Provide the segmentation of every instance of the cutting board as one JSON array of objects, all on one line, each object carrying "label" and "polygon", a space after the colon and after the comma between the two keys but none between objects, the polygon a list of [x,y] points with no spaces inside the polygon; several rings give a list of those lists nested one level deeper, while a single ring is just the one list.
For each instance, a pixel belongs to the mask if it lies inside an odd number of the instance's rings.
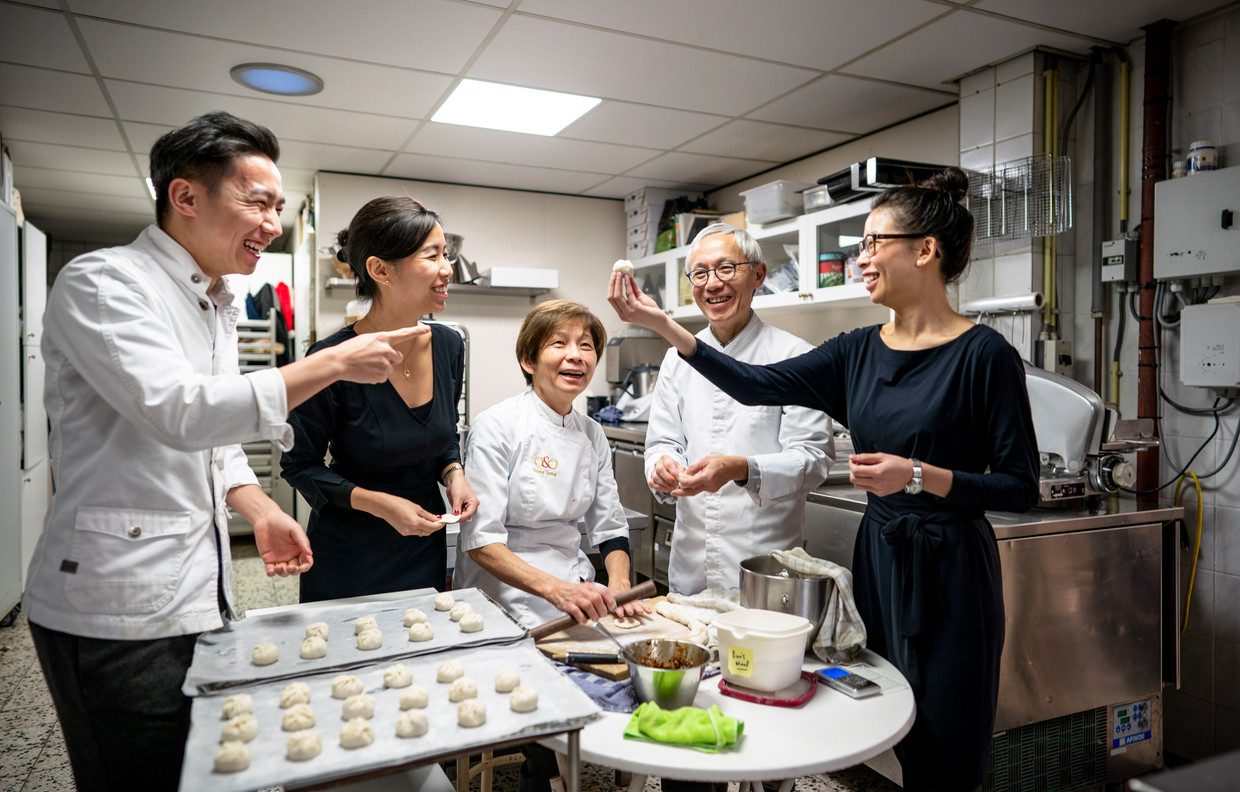
[{"label": "cutting board", "polygon": [[[568,629],[551,635],[537,642],[536,647],[546,655],[562,662],[567,652],[595,652],[618,653],[616,646],[592,628],[581,624],[576,624]],[[633,641],[662,637],[677,639],[688,639],[690,632],[686,626],[655,613],[638,616],[641,625],[632,629],[624,630],[614,627],[615,616],[607,614],[599,620],[623,645]],[[595,664],[576,666],[610,680],[623,680],[629,677],[627,666],[623,662],[616,664]],[[667,598],[660,596],[644,601],[652,608]]]}]

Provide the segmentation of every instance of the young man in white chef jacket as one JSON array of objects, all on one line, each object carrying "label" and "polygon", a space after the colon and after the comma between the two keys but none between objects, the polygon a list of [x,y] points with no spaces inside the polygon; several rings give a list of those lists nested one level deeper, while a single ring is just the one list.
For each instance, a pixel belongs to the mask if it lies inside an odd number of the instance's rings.
[{"label": "young man in white chef jacket", "polygon": [[[738,587],[740,563],[747,558],[802,545],[806,495],[824,481],[835,454],[830,419],[822,412],[799,407],[746,406],[736,402],[686,365],[673,348],[665,356],[655,387],[646,438],[645,467],[650,487],[660,501],[677,503],[668,575],[671,591],[691,596],[708,588],[724,590]],[[760,246],[746,230],[716,223],[702,230],[694,240],[685,264],[695,302],[710,325],[697,335],[703,342],[740,361],[757,364],[773,363],[812,350],[803,339],[763,323],[752,309],[752,298],[767,276]]]},{"label": "young man in white chef jacket", "polygon": [[268,129],[224,113],[210,113],[162,136],[150,151],[157,219],[130,245],[85,253],[64,266],[51,289],[44,320],[45,391],[55,494],[30,566],[23,608],[59,716],[78,790],[176,790],[189,726],[190,700],[180,692],[198,634],[221,626],[233,613],[227,508],[249,521],[269,576],[301,573],[312,566],[311,547],[301,527],[262,492],[238,443],[270,439],[286,450],[293,444],[287,411],[335,380],[383,382],[403,356],[391,346],[429,329],[417,328],[368,336],[287,366],[241,375],[238,368],[236,322],[242,309],[224,276],[253,273],[262,250],[279,236],[283,197],[276,138]]}]

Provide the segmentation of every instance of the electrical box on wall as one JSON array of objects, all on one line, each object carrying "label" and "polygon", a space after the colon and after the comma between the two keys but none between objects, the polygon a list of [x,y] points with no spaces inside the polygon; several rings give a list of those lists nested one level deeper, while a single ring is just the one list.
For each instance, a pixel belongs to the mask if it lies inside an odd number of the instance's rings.
[{"label": "electrical box on wall", "polygon": [[1226,302],[1185,307],[1181,313],[1180,338],[1180,378],[1185,385],[1204,387],[1225,391],[1240,389],[1240,303]]},{"label": "electrical box on wall", "polygon": [[1124,238],[1116,240],[1110,240],[1102,242],[1101,255],[1102,259],[1101,278],[1102,282],[1121,282],[1136,281],[1138,277],[1138,240]]},{"label": "electrical box on wall", "polygon": [[1158,280],[1199,277],[1240,271],[1240,166],[1221,170],[1197,172],[1187,177],[1159,182],[1155,188],[1154,276]]}]

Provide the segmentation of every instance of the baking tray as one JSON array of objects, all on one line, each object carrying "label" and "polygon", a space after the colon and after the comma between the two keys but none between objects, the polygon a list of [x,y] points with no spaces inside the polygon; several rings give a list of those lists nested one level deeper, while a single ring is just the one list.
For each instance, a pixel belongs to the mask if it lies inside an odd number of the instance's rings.
[{"label": "baking tray", "polygon": [[[187,697],[266,680],[291,679],[329,670],[342,671],[455,648],[507,643],[526,637],[526,630],[490,597],[476,587],[451,591],[456,601],[469,602],[484,619],[484,629],[476,633],[463,633],[447,612],[434,610],[435,590],[422,589],[374,597],[361,597],[304,604],[248,614],[246,618],[198,636],[192,663],[182,688]],[[320,620],[329,624],[326,656],[309,660],[299,657],[307,625]],[[354,621],[361,616],[375,616],[384,641],[381,648],[367,651],[357,649]],[[425,642],[410,642],[403,621],[404,612],[413,606],[426,612],[435,637]],[[276,643],[280,654],[276,664],[255,666],[250,659],[253,646],[265,642]]]},{"label": "baking tray", "polygon": [[[413,684],[426,686],[430,695],[426,711],[431,729],[419,738],[399,738],[394,734],[401,694],[408,688],[385,689],[382,672],[395,662],[384,662],[353,670],[375,702],[375,715],[370,721],[376,737],[370,746],[347,750],[338,745],[343,701],[331,698],[330,690],[336,671],[299,677],[310,686],[317,730],[322,738],[323,752],[307,762],[285,759],[287,738],[292,734],[281,729],[280,695],[289,680],[271,680],[193,698],[191,721],[180,785],[181,792],[237,792],[276,785],[301,786],[326,782],[380,769],[461,754],[509,740],[553,734],[580,727],[599,717],[599,707],[537,651],[529,639],[508,646],[455,649],[400,660],[413,671]],[[249,743],[251,763],[247,770],[231,773],[214,772],[213,762],[223,724],[221,709],[228,695],[248,692],[253,698],[253,713],[259,724],[259,735]],[[467,728],[457,725],[457,704],[448,701],[448,684],[435,682],[437,666],[450,658],[461,662],[467,675],[478,685],[478,697],[486,704],[487,720],[481,727]],[[535,687],[539,695],[538,709],[530,713],[511,712],[507,694],[494,691],[494,674],[505,668],[518,672],[523,686]]]}]

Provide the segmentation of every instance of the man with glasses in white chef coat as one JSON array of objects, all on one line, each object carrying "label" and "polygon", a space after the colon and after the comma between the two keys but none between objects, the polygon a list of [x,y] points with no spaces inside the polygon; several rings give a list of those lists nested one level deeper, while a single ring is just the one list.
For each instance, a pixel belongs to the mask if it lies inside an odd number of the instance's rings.
[{"label": "man with glasses in white chef coat", "polygon": [[334,381],[383,382],[403,357],[392,346],[429,330],[426,326],[366,335],[287,366],[240,375],[238,367],[236,325],[241,309],[224,276],[253,273],[262,250],[279,236],[283,197],[276,138],[268,129],[219,111],[199,117],[156,140],[149,156],[158,218],[129,245],[87,253],[66,264],[51,288],[44,319],[45,390],[55,494],[30,566],[23,606],[58,715],[78,790],[176,790],[189,726],[190,700],[181,693],[197,634],[220,627],[233,613],[228,508],[250,522],[268,574],[291,575],[310,569],[313,555],[305,534],[260,488],[239,443],[267,439],[287,451],[294,439],[287,411]]},{"label": "man with glasses in white chef coat", "polygon": [[[650,487],[662,502],[677,502],[669,568],[669,587],[674,592],[690,595],[709,589],[724,590],[737,587],[740,561],[775,550],[802,546],[806,495],[824,480],[835,455],[830,420],[824,413],[799,407],[746,406],[736,402],[686,365],[673,348],[664,358],[655,387],[646,438],[645,467]],[[813,349],[801,338],[765,324],[752,309],[752,297],[767,275],[761,247],[747,231],[720,222],[703,229],[693,241],[685,266],[695,302],[710,325],[697,337],[735,359],[754,364],[773,363]]]}]

